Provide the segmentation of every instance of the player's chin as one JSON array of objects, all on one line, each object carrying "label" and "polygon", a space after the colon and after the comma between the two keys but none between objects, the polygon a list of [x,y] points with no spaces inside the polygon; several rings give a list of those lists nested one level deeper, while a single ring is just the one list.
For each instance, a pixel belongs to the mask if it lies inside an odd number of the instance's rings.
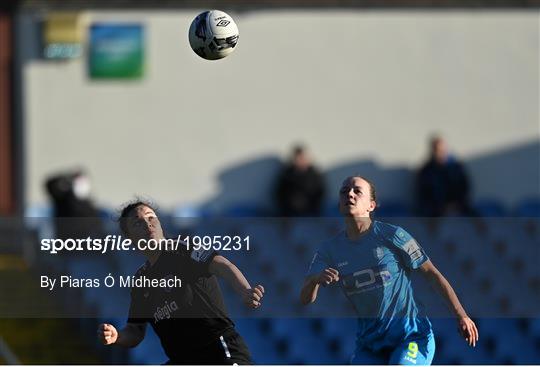
[{"label": "player's chin", "polygon": [[355,217],[355,208],[351,206],[345,205],[341,205],[340,208],[340,213],[345,217]]}]

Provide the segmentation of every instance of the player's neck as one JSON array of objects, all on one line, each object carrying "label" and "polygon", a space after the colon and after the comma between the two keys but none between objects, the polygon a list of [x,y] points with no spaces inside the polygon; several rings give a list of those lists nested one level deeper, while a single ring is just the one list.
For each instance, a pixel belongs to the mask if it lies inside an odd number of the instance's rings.
[{"label": "player's neck", "polygon": [[155,250],[151,251],[149,250],[145,250],[147,251],[143,251],[143,255],[146,257],[150,264],[150,266],[153,266],[157,261],[162,251],[160,250]]},{"label": "player's neck", "polygon": [[347,237],[352,240],[355,240],[366,234],[370,228],[372,223],[371,218],[367,217],[356,218],[354,217],[347,217],[345,220],[346,229]]}]

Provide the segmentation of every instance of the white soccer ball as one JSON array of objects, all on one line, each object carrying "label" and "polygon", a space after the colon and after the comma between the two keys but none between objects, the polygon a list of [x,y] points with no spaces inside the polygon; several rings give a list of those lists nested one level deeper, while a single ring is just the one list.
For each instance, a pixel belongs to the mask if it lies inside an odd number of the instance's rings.
[{"label": "white soccer ball", "polygon": [[215,60],[223,58],[233,52],[237,44],[239,36],[238,27],[232,18],[224,12],[217,10],[206,11],[198,15],[192,22],[189,31],[189,39],[190,45],[194,52],[201,57],[208,60]]}]

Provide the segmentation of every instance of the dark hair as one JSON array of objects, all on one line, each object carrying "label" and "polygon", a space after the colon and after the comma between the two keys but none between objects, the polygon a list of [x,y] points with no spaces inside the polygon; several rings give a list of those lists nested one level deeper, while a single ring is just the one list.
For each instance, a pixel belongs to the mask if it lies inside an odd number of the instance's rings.
[{"label": "dark hair", "polygon": [[130,217],[133,211],[140,206],[145,206],[151,209],[156,213],[156,208],[153,203],[149,200],[141,198],[136,198],[136,199],[126,204],[120,209],[120,213],[118,217],[119,226],[123,234],[127,235],[127,222],[126,218]]},{"label": "dark hair", "polygon": [[377,198],[376,189],[374,183],[371,181],[362,176],[356,176],[362,179],[368,183],[370,188],[370,199],[373,201],[377,202]]},{"label": "dark hair", "polygon": [[[370,199],[375,202],[375,207],[374,211],[377,207],[377,198],[376,189],[374,183],[366,178],[362,176],[354,176],[360,178],[367,182],[370,188]],[[369,216],[372,218],[373,212],[371,212]]]},{"label": "dark hair", "polygon": [[296,144],[295,146],[294,144],[292,151],[292,155],[295,157],[301,154],[305,153],[306,149],[304,145],[300,144]]},{"label": "dark hair", "polygon": [[377,195],[375,186],[373,182],[363,176],[359,175],[352,175],[354,176],[350,176],[350,178],[359,178],[367,182],[370,188],[370,199],[376,203],[375,209],[377,206]]}]

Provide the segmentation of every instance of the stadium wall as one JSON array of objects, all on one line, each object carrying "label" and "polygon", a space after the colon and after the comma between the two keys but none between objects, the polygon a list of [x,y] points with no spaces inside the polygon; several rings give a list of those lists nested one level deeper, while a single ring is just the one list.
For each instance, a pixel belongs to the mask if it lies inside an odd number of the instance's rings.
[{"label": "stadium wall", "polygon": [[139,21],[145,26],[146,48],[146,67],[144,79],[132,81],[95,81],[88,78],[86,57],[66,62],[55,62],[41,58],[39,25],[43,14],[24,12],[17,17],[19,66],[23,75],[27,206],[46,203],[42,180],[53,171],[83,165],[92,175],[96,199],[108,205],[118,205],[137,193],[150,195],[165,208],[180,203],[202,203],[223,207],[233,202],[271,202],[268,195],[279,159],[284,158],[293,142],[306,142],[323,171],[328,172],[332,192],[343,175],[360,170],[376,177],[382,197],[410,198],[411,172],[426,158],[428,137],[435,131],[446,136],[453,151],[466,162],[473,179],[475,198],[496,197],[509,206],[525,196],[539,195],[539,11],[412,11],[298,10],[231,13],[240,27],[239,47],[232,56],[217,62],[202,61],[191,50],[187,42],[187,28],[199,9],[176,11],[97,11],[86,14],[91,21]]}]

